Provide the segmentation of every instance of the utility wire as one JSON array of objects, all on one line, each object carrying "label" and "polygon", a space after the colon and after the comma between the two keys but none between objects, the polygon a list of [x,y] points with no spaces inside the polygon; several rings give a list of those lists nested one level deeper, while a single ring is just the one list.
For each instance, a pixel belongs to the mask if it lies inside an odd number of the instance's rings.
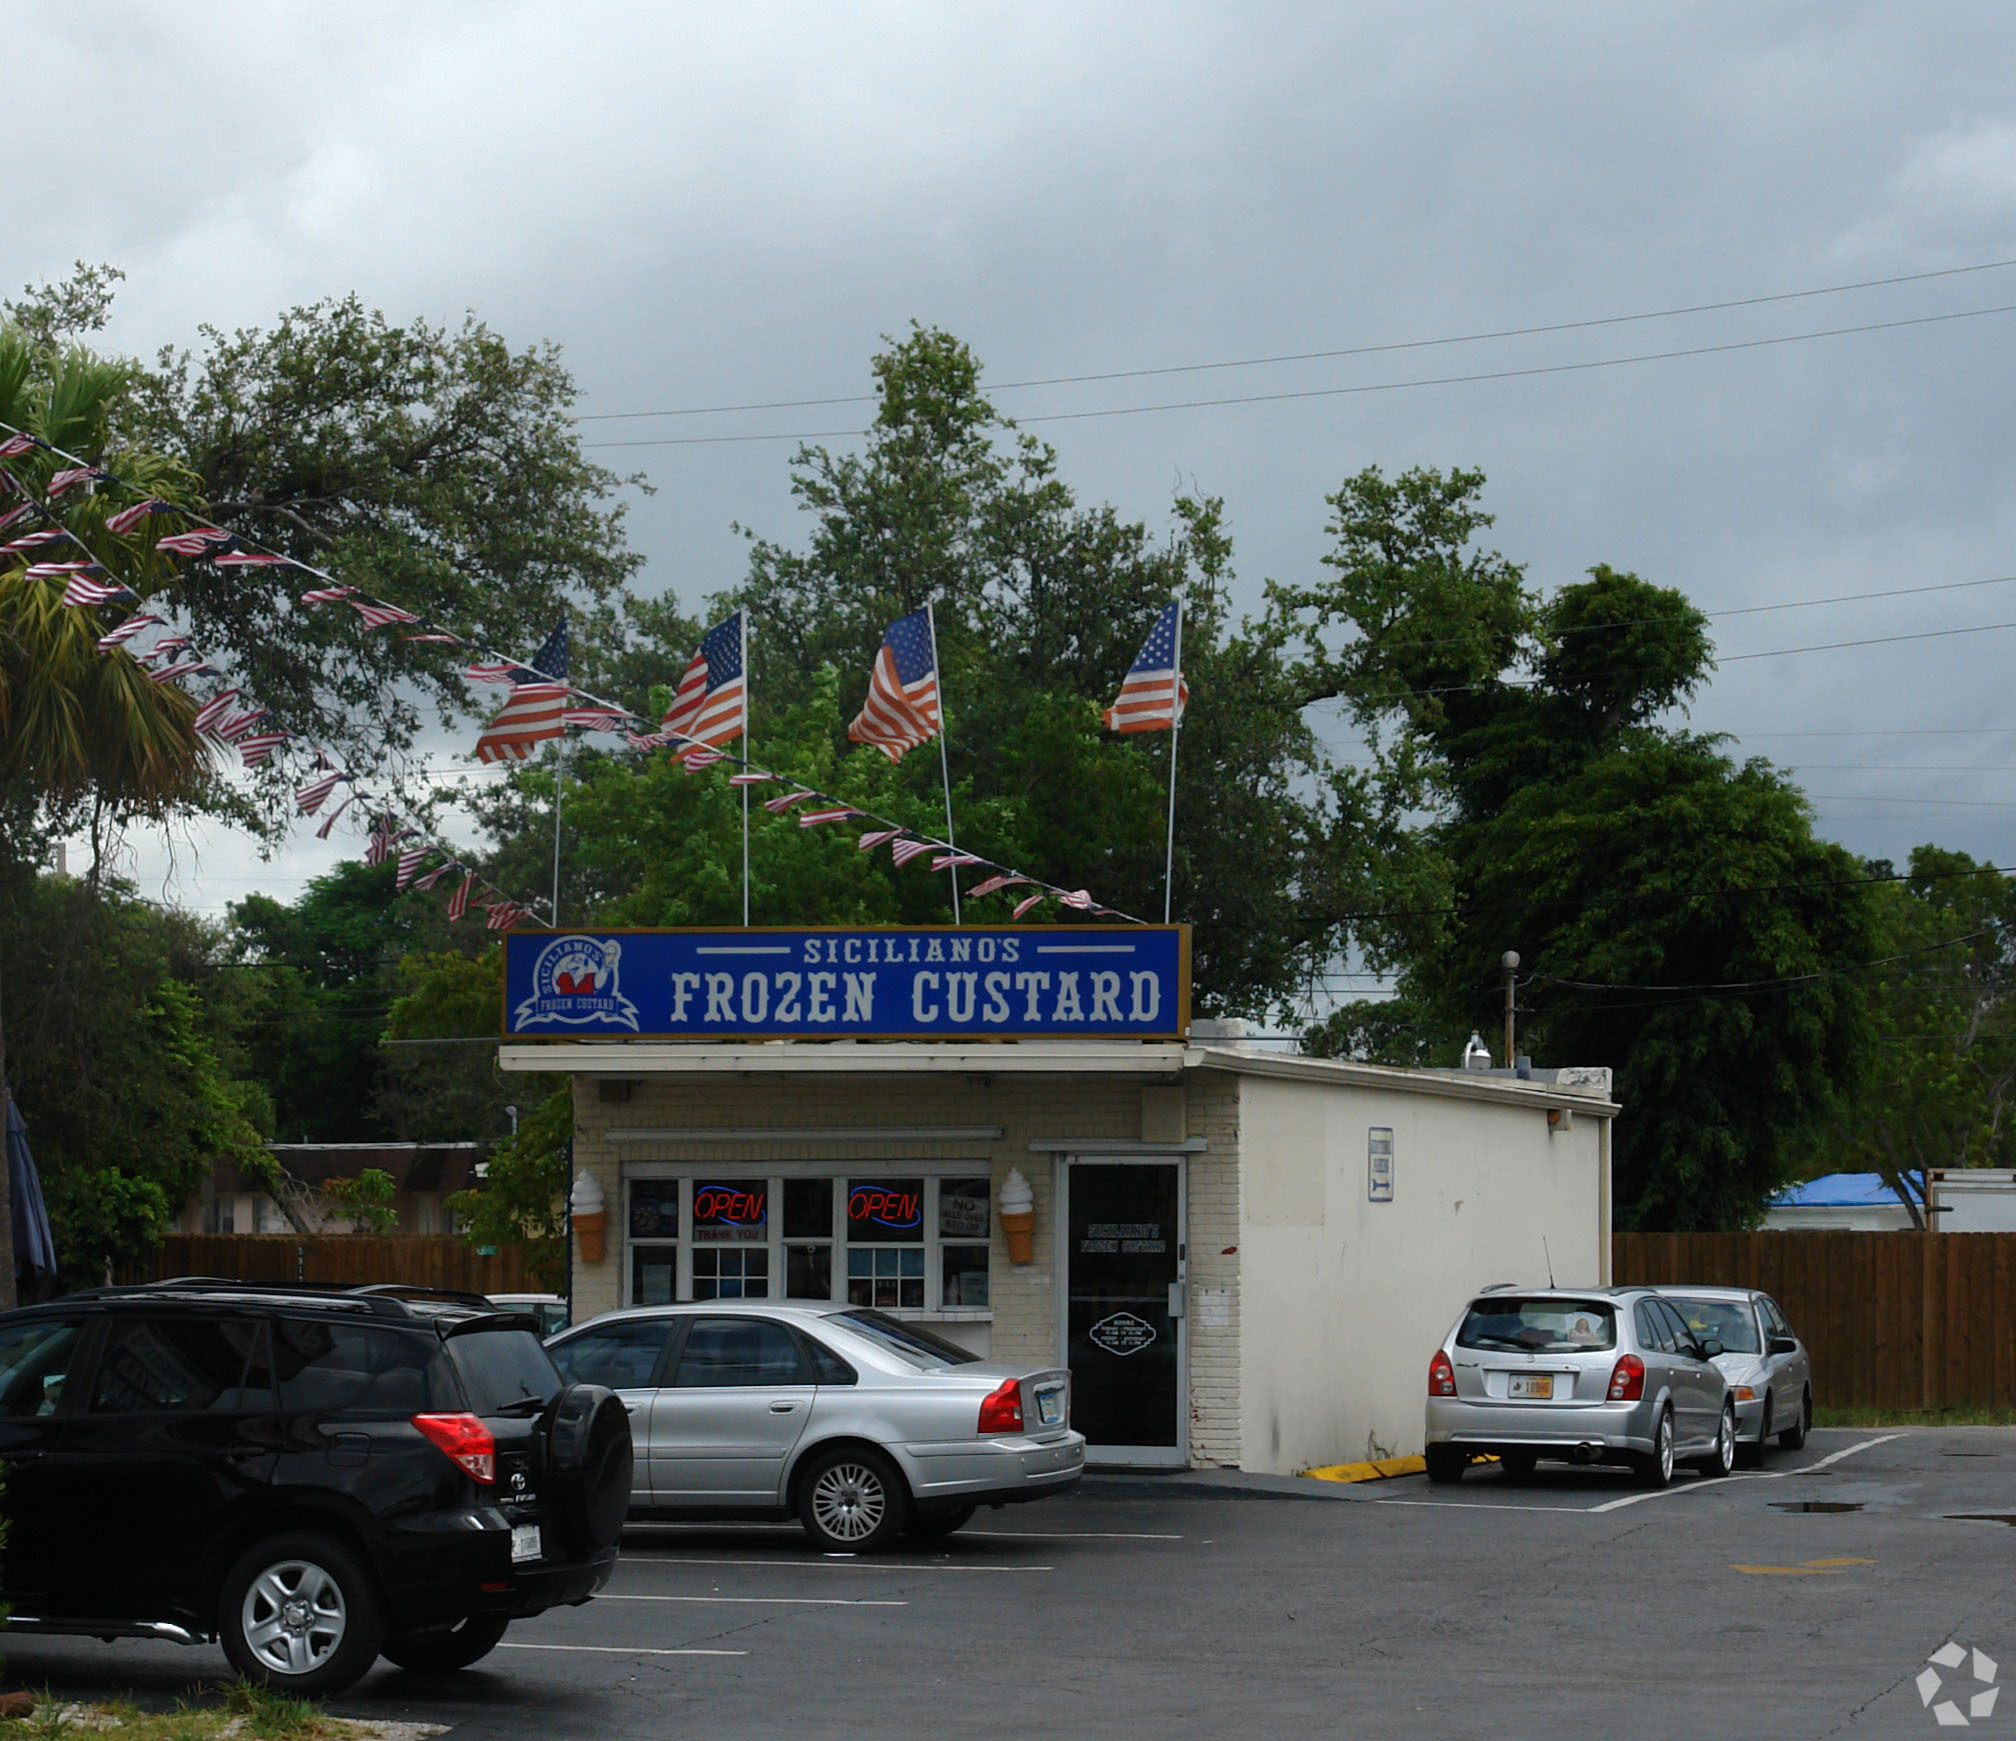
[{"label": "utility wire", "polygon": [[[1648,311],[1441,337],[1210,362],[1037,378],[991,384],[987,391],[996,392],[1286,364],[1408,351],[1643,322],[1849,293],[1862,290],[1961,276],[2016,266],[2016,258],[1781,293],[1754,296]],[[629,421],[662,417],[684,417],[876,402],[873,394],[860,394],[724,405],[581,415],[576,421]]]},{"label": "utility wire", "polygon": [[[1377,383],[1370,383],[1022,416],[1012,420],[1017,426],[1401,391],[1410,389],[1554,376],[1663,361],[1748,351],[1825,339],[1949,323],[2016,313],[2016,303],[1952,312],[1606,358]],[[584,449],[718,445],[782,441],[802,441],[866,436],[871,430],[854,428],[733,435],[650,438],[582,443]]]}]

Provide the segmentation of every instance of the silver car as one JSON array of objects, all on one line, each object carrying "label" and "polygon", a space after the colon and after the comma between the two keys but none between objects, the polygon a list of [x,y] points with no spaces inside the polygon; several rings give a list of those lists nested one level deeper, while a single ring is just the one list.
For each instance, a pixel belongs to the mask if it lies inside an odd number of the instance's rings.
[{"label": "silver car", "polygon": [[1723,1351],[1715,1359],[1729,1383],[1737,1412],[1740,1455],[1748,1462],[1761,1462],[1768,1440],[1775,1435],[1783,1448],[1797,1449],[1804,1445],[1812,1420],[1812,1385],[1808,1352],[1775,1300],[1761,1291],[1743,1288],[1666,1286],[1659,1291],[1675,1305],[1698,1337],[1719,1341]]},{"label": "silver car", "polygon": [[1723,1351],[1716,1340],[1699,1341],[1674,1305],[1649,1288],[1521,1289],[1489,1289],[1471,1301],[1430,1362],[1426,1419],[1426,1465],[1431,1481],[1456,1482],[1475,1456],[1496,1455],[1508,1476],[1524,1477],[1541,1457],[1584,1463],[1627,1463],[1651,1486],[1665,1486],[1682,1460],[1715,1477],[1729,1473],[1736,1457],[1736,1407],[1715,1357]]},{"label": "silver car", "polygon": [[631,1515],[799,1517],[813,1541],[828,1550],[876,1551],[900,1538],[941,1539],[962,1527],[979,1507],[1033,1500],[1071,1489],[1083,1474],[1086,1440],[1069,1424],[1070,1374],[1062,1369],[986,1362],[915,1324],[870,1309],[833,1304],[720,1300],[616,1312],[592,1319],[547,1343],[564,1378],[616,1389],[631,1412],[636,1455]]}]

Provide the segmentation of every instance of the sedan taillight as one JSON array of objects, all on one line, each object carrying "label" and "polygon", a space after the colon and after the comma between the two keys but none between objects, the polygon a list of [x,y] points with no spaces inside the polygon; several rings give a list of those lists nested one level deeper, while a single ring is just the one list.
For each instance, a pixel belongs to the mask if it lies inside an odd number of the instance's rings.
[{"label": "sedan taillight", "polygon": [[1431,1361],[1427,1387],[1431,1396],[1455,1396],[1457,1389],[1452,1365],[1446,1351],[1437,1350]]},{"label": "sedan taillight", "polygon": [[1644,1362],[1635,1355],[1627,1353],[1621,1356],[1614,1366],[1607,1393],[1608,1401],[1642,1400],[1645,1375]]},{"label": "sedan taillight", "polygon": [[412,1417],[413,1424],[454,1462],[479,1483],[489,1485],[495,1482],[495,1441],[490,1429],[478,1416],[464,1414],[423,1414]]},{"label": "sedan taillight", "polygon": [[996,1433],[1019,1433],[1025,1430],[1019,1380],[1012,1378],[1005,1381],[981,1401],[977,1430],[981,1434]]}]

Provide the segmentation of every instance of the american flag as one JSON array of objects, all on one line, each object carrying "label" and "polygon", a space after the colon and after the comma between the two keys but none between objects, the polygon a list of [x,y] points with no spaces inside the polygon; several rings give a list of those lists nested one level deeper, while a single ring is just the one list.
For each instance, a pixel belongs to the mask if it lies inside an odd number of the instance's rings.
[{"label": "american flag", "polygon": [[[727,759],[723,752],[703,747],[695,747],[675,752],[675,758],[687,773],[697,772]],[[676,734],[660,734],[664,736],[672,736]]]},{"label": "american flag", "polygon": [[241,550],[217,553],[212,559],[217,567],[300,567],[291,559],[270,552]]},{"label": "american flag", "polygon": [[158,684],[163,684],[194,675],[213,672],[214,668],[201,658],[194,658],[148,672],[150,680]]},{"label": "american flag", "polygon": [[415,887],[421,890],[431,890],[440,879],[452,870],[460,868],[454,860],[445,860],[416,882]]},{"label": "american flag", "polygon": [[341,770],[324,774],[297,789],[297,807],[301,813],[311,815],[317,813],[333,791],[347,777]]},{"label": "american flag", "polygon": [[347,601],[360,617],[365,628],[374,629],[400,623],[417,623],[422,620],[415,614],[396,606],[373,600],[353,598]]},{"label": "american flag", "polygon": [[742,736],[746,728],[747,687],[744,659],[747,625],[747,611],[739,611],[706,632],[679,683],[672,702],[661,723],[665,733],[697,745],[718,746]]},{"label": "american flag", "polygon": [[858,842],[859,850],[872,851],[900,837],[903,831],[899,828],[876,830],[862,833]]},{"label": "american flag", "polygon": [[1012,917],[1018,919],[1022,917],[1024,913],[1047,897],[1048,891],[1040,891],[1021,900],[1013,909]]},{"label": "american flag", "polygon": [[940,843],[911,839],[898,839],[891,845],[891,855],[894,862],[899,868],[925,852],[940,850]]},{"label": "american flag", "polygon": [[466,912],[476,880],[474,872],[465,872],[463,880],[451,895],[447,911],[448,918],[452,921],[459,921]]},{"label": "american flag", "polygon": [[561,737],[569,689],[565,682],[528,682],[518,684],[507,702],[480,733],[475,752],[479,761],[526,760],[535,744]]},{"label": "american flag", "polygon": [[352,596],[356,589],[347,585],[338,584],[331,587],[312,589],[300,595],[299,602],[306,604],[314,604],[340,602]]},{"label": "american flag", "polygon": [[1017,874],[1001,873],[986,879],[967,890],[968,898],[979,897],[1011,886],[1028,884],[1033,880]]},{"label": "american flag", "polygon": [[1182,600],[1173,600],[1160,612],[1112,707],[1103,711],[1106,729],[1121,733],[1175,729],[1187,704],[1188,690],[1178,670]]},{"label": "american flag", "polygon": [[106,530],[123,537],[136,530],[145,519],[157,513],[174,512],[173,505],[154,497],[148,497],[134,505],[108,517],[106,521]]},{"label": "american flag", "polygon": [[503,899],[487,904],[486,929],[493,931],[507,931],[528,913],[528,908]]},{"label": "american flag", "polygon": [[1063,906],[1081,911],[1095,910],[1097,905],[1085,889],[1059,893],[1058,899]]},{"label": "american flag", "polygon": [[24,518],[35,512],[33,504],[22,504],[0,516],[0,530],[5,530],[20,522]]},{"label": "american flag", "polygon": [[317,838],[326,840],[340,817],[357,799],[357,794],[352,792],[345,795],[340,803],[335,806],[317,829]]},{"label": "american flag", "polygon": [[52,499],[79,485],[98,480],[110,479],[108,474],[93,466],[83,465],[64,469],[52,475],[46,486],[45,494]]},{"label": "american flag", "polygon": [[0,441],[0,457],[14,457],[31,451],[42,444],[36,438],[24,432],[17,432]]},{"label": "american flag", "polygon": [[238,745],[244,767],[250,767],[260,765],[270,760],[277,749],[288,741],[288,733],[276,730],[244,738]]},{"label": "american flag", "polygon": [[213,550],[228,546],[232,541],[232,534],[217,528],[202,527],[162,537],[156,541],[156,551],[193,557],[201,557]]},{"label": "american flag", "polygon": [[533,657],[531,666],[511,665],[505,673],[514,693],[479,735],[475,753],[480,761],[526,760],[535,744],[564,736],[564,716],[571,691],[568,682],[568,623],[563,616]]},{"label": "american flag", "polygon": [[974,855],[952,851],[933,859],[929,868],[935,872],[983,863],[984,861]]},{"label": "american flag", "polygon": [[[10,541],[2,548],[10,552],[24,551],[66,539],[70,535],[64,530],[59,528],[34,531]],[[9,517],[10,521],[25,513],[28,509],[19,509]]]},{"label": "american flag", "polygon": [[398,638],[404,643],[425,643],[455,645],[465,644],[460,636],[444,632],[427,632],[423,633],[402,635]]},{"label": "american flag", "polygon": [[[520,667],[510,662],[493,662],[474,664],[465,670],[464,677],[471,681],[490,682],[510,682]],[[304,601],[319,595],[304,595]]]},{"label": "american flag", "polygon": [[30,564],[25,571],[25,577],[31,579],[64,577],[69,575],[88,572],[102,572],[102,566],[93,561],[83,560],[63,562],[39,562]]},{"label": "american flag", "polygon": [[402,847],[398,857],[395,890],[404,890],[413,880],[431,847],[424,843]]},{"label": "american flag", "polygon": [[750,787],[771,782],[776,777],[766,772],[745,771],[730,775],[727,784],[732,787]]},{"label": "american flag", "polygon": [[235,714],[218,726],[215,735],[225,742],[234,744],[247,737],[258,722],[268,716],[268,710],[257,706]]},{"label": "american flag", "polygon": [[219,691],[200,707],[191,722],[192,730],[198,732],[209,731],[223,720],[240,693],[239,689],[234,687]]},{"label": "american flag", "polygon": [[569,726],[590,730],[614,732],[622,729],[627,715],[609,708],[569,708],[564,715],[564,723]]},{"label": "american flag", "polygon": [[391,819],[380,815],[374,822],[367,846],[365,861],[368,865],[375,866],[383,864],[386,860],[392,840]]},{"label": "american flag", "polygon": [[939,733],[941,722],[931,609],[929,605],[890,624],[876,659],[863,709],[847,729],[850,740],[878,746],[893,762]]},{"label": "american flag", "polygon": [[800,827],[812,827],[845,820],[856,816],[857,812],[850,808],[840,807],[799,812],[797,820]]},{"label": "american flag", "polygon": [[108,652],[148,627],[161,626],[164,619],[147,612],[135,612],[97,641],[96,646],[101,652]]},{"label": "american flag", "polygon": [[91,580],[87,574],[79,573],[68,582],[60,602],[67,607],[91,606],[101,604],[125,596],[134,596],[131,589],[122,583],[101,583]]},{"label": "american flag", "polygon": [[764,809],[774,813],[780,813],[798,804],[814,798],[817,794],[808,789],[799,789],[764,801]]}]

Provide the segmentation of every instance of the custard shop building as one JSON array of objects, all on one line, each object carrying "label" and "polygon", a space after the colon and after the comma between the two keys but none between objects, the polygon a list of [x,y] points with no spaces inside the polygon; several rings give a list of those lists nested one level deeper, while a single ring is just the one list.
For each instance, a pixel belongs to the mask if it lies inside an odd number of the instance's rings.
[{"label": "custard shop building", "polygon": [[810,1298],[871,1306],[923,1323],[980,1354],[1071,1367],[1074,1420],[1105,1464],[1238,1467],[1267,1473],[1420,1450],[1428,1358],[1469,1293],[1493,1282],[1608,1281],[1612,1102],[1607,1071],[1411,1071],[1263,1052],[1190,1015],[1186,928],[1073,926],[1016,928],[515,933],[509,938],[503,1068],[571,1074],[576,1118],[572,1298],[576,1319],[630,1305],[723,1298]]}]

